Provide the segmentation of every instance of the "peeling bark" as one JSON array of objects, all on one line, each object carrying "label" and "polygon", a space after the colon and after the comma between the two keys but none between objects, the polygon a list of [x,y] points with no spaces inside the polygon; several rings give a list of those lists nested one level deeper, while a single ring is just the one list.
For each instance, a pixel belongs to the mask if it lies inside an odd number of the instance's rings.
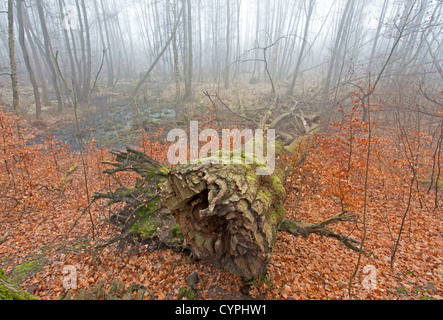
[{"label": "peeling bark", "polygon": [[285,195],[284,189],[277,176],[256,176],[254,165],[235,165],[201,164],[181,166],[170,171],[167,179],[161,188],[160,196],[164,205],[172,210],[179,225],[185,241],[189,244],[197,258],[211,262],[215,266],[225,269],[246,279],[252,279],[261,275],[265,272],[271,257],[279,226],[283,220],[285,212],[281,203]]}]

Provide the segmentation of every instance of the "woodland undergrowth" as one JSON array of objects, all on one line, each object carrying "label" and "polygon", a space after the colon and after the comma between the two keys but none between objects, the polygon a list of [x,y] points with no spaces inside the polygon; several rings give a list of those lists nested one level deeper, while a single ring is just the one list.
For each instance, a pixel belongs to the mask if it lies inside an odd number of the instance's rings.
[{"label": "woodland undergrowth", "polygon": [[[63,284],[67,266],[75,266],[78,290],[86,290],[104,279],[108,289],[114,279],[129,285],[136,283],[148,288],[151,294],[144,296],[149,299],[178,299],[185,286],[187,277],[196,272],[200,275],[196,288],[201,299],[242,298],[281,299],[347,299],[349,278],[355,269],[358,255],[338,241],[316,235],[304,239],[280,232],[266,277],[249,284],[245,293],[245,283],[238,277],[203,262],[190,262],[186,253],[167,250],[149,251],[145,246],[134,244],[122,249],[117,243],[98,250],[94,247],[114,237],[119,231],[105,221],[110,211],[118,208],[98,200],[85,212],[88,202],[85,192],[82,162],[86,165],[89,192],[107,192],[122,184],[129,186],[134,185],[136,177],[125,172],[113,180],[102,172],[109,167],[101,162],[113,160],[109,149],[98,147],[92,139],[84,148],[84,161],[60,142],[49,137],[40,143],[32,142],[38,132],[25,120],[2,109],[0,115],[0,235],[9,234],[5,242],[0,245],[0,265],[8,275],[17,265],[44,256],[47,262],[44,267],[23,280],[21,286],[42,299],[60,299],[66,291]],[[353,299],[441,299],[443,295],[443,260],[442,187],[429,184],[435,165],[435,138],[418,130],[405,130],[400,121],[395,128],[374,122],[369,167],[365,251],[370,254],[363,258],[359,272],[353,282]],[[287,198],[285,204],[288,218],[310,222],[322,221],[345,210],[359,217],[356,223],[336,224],[336,231],[360,239],[363,231],[362,221],[368,124],[361,121],[357,99],[351,111],[340,110],[341,120],[329,125],[309,143],[297,146],[304,154],[302,163],[297,156],[286,156],[277,160],[286,162],[289,174],[286,183]],[[137,148],[165,165],[168,145],[159,142],[161,132],[141,132]],[[217,109],[213,108],[201,120],[203,128],[217,125]]]}]

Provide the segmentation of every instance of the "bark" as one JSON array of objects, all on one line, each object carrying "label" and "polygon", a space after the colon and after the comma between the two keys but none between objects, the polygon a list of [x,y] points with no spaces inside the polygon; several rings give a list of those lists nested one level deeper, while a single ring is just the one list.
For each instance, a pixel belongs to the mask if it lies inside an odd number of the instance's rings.
[{"label": "bark", "polygon": [[[178,120],[181,116],[180,100],[181,96],[180,89],[180,78],[179,59],[176,33],[175,32],[172,39],[173,51],[174,70],[175,90],[175,95],[176,113],[176,117]],[[177,19],[177,1],[175,0],[173,4],[173,10],[174,24],[176,23]]]},{"label": "bark", "polygon": [[110,39],[110,33],[108,25],[108,12],[105,7],[103,0],[101,0],[101,7],[103,16],[103,20],[104,28],[107,44],[108,55],[109,59],[108,70],[108,81],[107,86],[111,88],[114,84],[114,71],[113,52],[112,45]]},{"label": "bark", "polygon": [[137,178],[133,188],[129,188],[122,186],[112,192],[106,194],[96,193],[93,198],[93,202],[99,199],[109,199],[109,205],[116,204],[124,204],[123,208],[114,213],[109,217],[108,222],[121,228],[121,234],[101,245],[102,247],[118,241],[121,243],[131,235],[136,237],[139,242],[150,244],[155,248],[163,247],[179,249],[183,249],[183,243],[178,233],[178,226],[173,216],[169,214],[165,213],[165,208],[161,206],[159,195],[159,187],[166,178],[168,172],[168,168],[150,158],[145,154],[134,149],[128,148],[126,152],[112,152],[116,158],[116,162],[103,162],[114,167],[105,171],[105,174],[112,175],[115,179],[119,179],[115,174],[119,172],[136,172],[142,179]]},{"label": "bark", "polygon": [[324,88],[323,96],[326,98],[329,91],[332,78],[333,74],[334,68],[337,68],[335,63],[338,55],[339,46],[342,41],[343,33],[347,30],[344,30],[346,23],[347,18],[351,7],[354,1],[348,0],[346,3],[346,5],[341,17],[337,33],[335,40],[334,47],[332,51],[332,55],[329,66]]},{"label": "bark", "polygon": [[192,89],[193,67],[193,55],[192,24],[192,13],[190,0],[185,0],[187,1],[183,1],[183,9],[185,12],[186,23],[184,24],[186,28],[185,34],[186,36],[186,46],[183,47],[188,50],[185,51],[187,63],[186,61],[185,80],[185,93],[184,97],[186,101],[192,98]]},{"label": "bark", "polygon": [[42,91],[43,98],[47,101],[49,96],[48,94],[48,90],[45,77],[44,76],[39,56],[39,52],[34,43],[35,37],[31,29],[29,21],[29,17],[25,9],[23,13],[24,17],[24,24],[26,36],[29,44],[31,48],[31,53],[39,80]]},{"label": "bark", "polygon": [[224,86],[226,90],[229,86],[230,67],[229,63],[230,57],[230,50],[231,34],[230,36],[231,25],[230,21],[231,15],[230,4],[230,0],[226,0],[227,11],[226,20],[227,25],[226,30],[226,44],[225,65],[225,73]]},{"label": "bark", "polygon": [[176,35],[177,30],[179,22],[183,13],[183,7],[176,21],[171,34],[168,40],[165,45],[157,56],[154,61],[149,68],[144,74],[141,79],[139,79],[137,83],[135,88],[132,93],[132,96],[135,97],[138,91],[142,85],[146,80],[160,59],[166,51],[172,41]]},{"label": "bark", "polygon": [[[98,6],[98,0],[94,0],[93,4],[95,9],[97,22],[99,29],[99,33],[101,41],[102,47],[103,45],[103,50],[107,50],[109,49],[106,43],[105,42],[105,38],[103,32],[103,28],[101,23],[100,12]],[[112,63],[110,59],[110,55],[108,54],[106,55],[105,55],[107,70],[108,81],[108,86],[112,85],[112,78],[113,78],[112,72]],[[111,84],[111,85],[109,85],[110,82]]]}]

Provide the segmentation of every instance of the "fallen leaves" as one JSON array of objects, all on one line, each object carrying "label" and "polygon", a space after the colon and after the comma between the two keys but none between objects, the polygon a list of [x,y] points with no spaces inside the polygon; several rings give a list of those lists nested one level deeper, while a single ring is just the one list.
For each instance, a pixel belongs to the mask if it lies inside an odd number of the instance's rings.
[{"label": "fallen leaves", "polygon": [[[216,269],[206,262],[188,262],[186,254],[168,250],[148,251],[145,246],[139,245],[138,252],[120,251],[117,245],[111,245],[99,252],[92,250],[91,227],[88,216],[81,217],[73,230],[68,233],[80,213],[87,205],[81,170],[75,170],[69,176],[71,181],[58,189],[61,177],[80,161],[79,156],[51,144],[57,155],[42,151],[42,147],[23,146],[15,148],[14,131],[14,119],[5,113],[0,113],[3,128],[1,133],[9,143],[0,147],[8,153],[2,160],[7,161],[8,167],[3,164],[0,170],[0,235],[9,234],[6,242],[0,244],[0,263],[5,272],[37,255],[44,255],[48,260],[48,265],[21,284],[42,299],[59,299],[65,291],[63,284],[65,266],[75,266],[78,290],[89,289],[103,279],[107,290],[115,279],[128,287],[133,283],[143,285],[153,293],[147,299],[178,299],[181,287],[187,287],[186,277],[198,272],[200,281],[195,286],[203,299],[243,299],[247,298],[270,299],[347,299],[349,278],[355,269],[357,255],[338,241],[314,235],[305,238],[279,233],[266,277],[248,286],[247,295],[242,279],[225,271]],[[420,200],[413,200],[413,209],[407,218],[407,229],[401,240],[394,270],[389,267],[394,239],[404,211],[404,198],[402,172],[408,169],[403,160],[395,156],[385,156],[383,165],[379,161],[371,167],[371,186],[368,213],[368,233],[367,246],[372,254],[371,258],[362,258],[362,267],[354,282],[353,291],[356,299],[411,299],[442,298],[443,268],[442,242],[443,229],[441,213],[431,210],[434,193],[419,192]],[[329,140],[322,140],[308,155],[303,167],[294,169],[288,180],[286,208],[290,219],[317,222],[338,214],[342,204],[358,215],[362,210],[361,175],[363,157],[352,157],[351,164],[354,171],[347,171],[343,167],[348,149],[343,148],[344,138],[331,135]],[[88,180],[91,192],[109,190],[111,182],[101,173],[105,168],[101,163],[108,151],[91,148],[87,152]],[[98,203],[91,207],[98,239],[105,241],[119,233],[103,221],[107,209],[104,203]],[[361,225],[343,224],[333,225],[338,233],[350,234],[358,240],[361,236]],[[376,269],[375,288],[367,290],[363,287],[364,279],[369,275],[362,270],[365,265],[373,265]],[[144,139],[142,147],[161,158],[165,150],[160,144]],[[386,139],[376,147],[386,155],[392,155],[399,151]],[[121,176],[122,182],[133,183],[133,176]],[[365,139],[360,139],[360,151],[364,151]]]}]

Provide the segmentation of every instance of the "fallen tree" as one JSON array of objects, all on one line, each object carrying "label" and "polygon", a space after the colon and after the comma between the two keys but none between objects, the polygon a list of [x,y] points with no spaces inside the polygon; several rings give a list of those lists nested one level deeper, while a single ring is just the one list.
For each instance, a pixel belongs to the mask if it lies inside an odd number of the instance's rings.
[{"label": "fallen tree", "polygon": [[128,238],[150,245],[154,248],[169,248],[179,250],[190,250],[195,258],[205,260],[218,267],[249,280],[263,275],[271,258],[278,231],[287,232],[293,235],[306,237],[313,233],[337,239],[354,251],[360,251],[359,242],[344,235],[339,234],[329,227],[330,224],[343,221],[355,221],[355,217],[344,212],[319,223],[310,223],[286,219],[284,206],[285,190],[283,184],[285,172],[278,166],[272,175],[256,175],[256,168],[261,165],[255,161],[251,164],[224,164],[204,163],[180,165],[173,168],[168,168],[139,151],[127,147],[127,151],[113,152],[116,162],[105,162],[114,167],[104,172],[114,176],[117,172],[128,171],[136,172],[141,177],[136,180],[134,188],[120,187],[114,191],[106,194],[95,194],[93,202],[99,199],[108,199],[112,204],[117,203],[124,204],[123,208],[111,214],[108,221],[122,229],[121,234],[99,246],[101,247]]}]

